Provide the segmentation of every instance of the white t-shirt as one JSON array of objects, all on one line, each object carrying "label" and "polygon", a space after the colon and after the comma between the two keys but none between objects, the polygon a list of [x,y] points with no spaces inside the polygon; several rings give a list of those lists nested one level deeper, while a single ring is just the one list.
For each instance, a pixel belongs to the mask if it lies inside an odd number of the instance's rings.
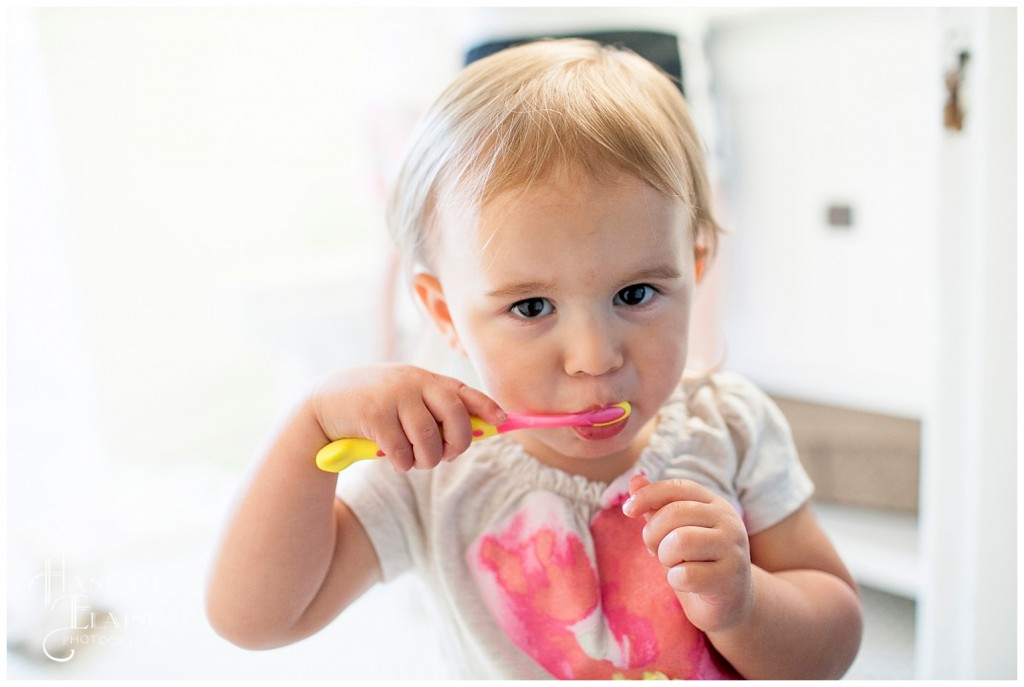
[{"label": "white t-shirt", "polygon": [[690,624],[666,580],[663,566],[649,555],[640,535],[644,518],[627,518],[621,511],[631,476],[642,470],[651,481],[678,478],[694,480],[727,499],[738,509],[750,535],[774,525],[802,506],[814,489],[798,458],[785,417],[764,393],[739,375],[722,372],[698,381],[683,381],[660,412],[656,432],[632,469],[607,485],[543,465],[506,434],[475,444],[456,460],[433,469],[399,474],[382,460],[339,484],[339,493],[364,526],[378,554],[385,581],[412,570],[422,577],[447,623],[449,657],[457,677],[484,679],[603,679],[619,677],[721,678],[735,675],[702,634]]}]

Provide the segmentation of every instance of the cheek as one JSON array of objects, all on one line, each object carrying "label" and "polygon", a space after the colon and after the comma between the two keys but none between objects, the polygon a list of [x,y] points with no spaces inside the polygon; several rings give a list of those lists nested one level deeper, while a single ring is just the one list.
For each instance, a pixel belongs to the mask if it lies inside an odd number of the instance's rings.
[{"label": "cheek", "polygon": [[681,376],[687,358],[688,344],[688,317],[680,315],[666,320],[646,331],[643,336],[637,337],[634,350],[636,364],[643,369],[643,374],[649,381],[663,381],[668,382]]},{"label": "cheek", "polygon": [[536,391],[552,376],[549,370],[543,370],[544,358],[531,346],[519,345],[509,340],[508,332],[500,328],[468,319],[461,324],[460,341],[483,386],[483,390],[500,404],[507,405],[513,409],[521,409],[529,399],[531,391]]},{"label": "cheek", "polygon": [[536,408],[540,398],[552,398],[550,385],[558,378],[554,371],[545,367],[544,357],[525,347],[504,345],[483,354],[483,359],[479,362],[473,362],[487,391],[500,403],[506,404],[511,408],[527,410]]}]

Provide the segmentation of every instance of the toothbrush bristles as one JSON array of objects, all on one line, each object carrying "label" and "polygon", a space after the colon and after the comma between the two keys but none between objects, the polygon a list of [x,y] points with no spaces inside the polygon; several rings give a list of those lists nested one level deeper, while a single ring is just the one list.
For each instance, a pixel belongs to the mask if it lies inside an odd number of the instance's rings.
[{"label": "toothbrush bristles", "polygon": [[622,414],[608,421],[593,424],[592,427],[601,427],[617,423],[623,421],[630,415],[631,410],[630,403],[624,401],[609,407],[609,410],[613,408],[618,408],[622,410]]}]

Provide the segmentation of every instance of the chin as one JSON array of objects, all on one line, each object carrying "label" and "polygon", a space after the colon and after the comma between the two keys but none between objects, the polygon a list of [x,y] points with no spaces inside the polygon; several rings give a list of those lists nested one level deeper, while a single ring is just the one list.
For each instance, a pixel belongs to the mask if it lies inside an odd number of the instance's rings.
[{"label": "chin", "polygon": [[624,431],[614,436],[606,438],[585,438],[577,434],[565,443],[561,442],[556,446],[552,446],[555,450],[570,458],[582,460],[597,460],[621,454],[629,450],[636,441],[638,432],[634,431]]}]

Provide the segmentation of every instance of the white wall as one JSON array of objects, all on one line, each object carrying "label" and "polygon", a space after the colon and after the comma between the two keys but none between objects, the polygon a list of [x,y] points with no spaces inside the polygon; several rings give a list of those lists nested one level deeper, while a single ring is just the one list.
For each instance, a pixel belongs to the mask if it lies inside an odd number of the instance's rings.
[{"label": "white wall", "polygon": [[[45,120],[55,153],[50,173],[56,178],[67,218],[66,253],[85,328],[82,339],[68,345],[89,351],[97,373],[94,394],[112,460],[122,462],[179,458],[245,460],[275,409],[281,385],[300,385],[323,366],[372,357],[371,316],[381,264],[380,158],[403,143],[415,104],[445,83],[459,65],[444,12],[326,9],[141,8],[75,9],[50,8],[34,11],[49,111]],[[11,233],[32,237],[32,223],[14,215]],[[36,294],[16,284],[18,296],[30,301]],[[315,308],[325,313],[319,324],[307,315]]]},{"label": "white wall", "polygon": [[[213,635],[202,615],[202,585],[209,554],[240,472],[296,389],[325,368],[373,358],[382,265],[381,180],[412,124],[412,116],[458,69],[460,60],[450,11],[406,9],[136,8],[19,8],[10,10],[6,109],[9,128],[7,241],[8,245],[7,536],[8,655],[21,677],[291,677],[302,664],[316,677],[338,676],[338,666],[303,657],[324,655],[338,640],[328,634],[293,651],[246,658]],[[125,628],[103,630],[67,664],[42,657],[43,637],[82,622],[65,602],[44,604],[45,569],[67,571],[59,584],[75,586],[85,611],[112,611]],[[363,677],[381,673],[373,650],[374,608],[368,607],[336,630],[360,635],[333,655],[360,652],[346,672]]]},{"label": "white wall", "polygon": [[[723,252],[724,282],[723,307],[729,366],[748,374],[771,391],[785,395],[919,417],[928,370],[927,321],[933,287],[934,248],[931,233],[936,211],[934,176],[941,119],[940,78],[934,68],[934,21],[928,9],[788,9],[724,22],[712,31],[710,50],[722,123],[729,216],[725,219],[732,232]],[[852,205],[854,225],[847,230],[828,227],[825,210],[832,202]]]},{"label": "white wall", "polygon": [[[1017,675],[1017,282],[1016,9],[794,9],[753,18],[743,16],[715,27],[711,51],[723,121],[729,205],[735,234],[728,246],[722,303],[730,363],[776,393],[921,418],[923,426],[916,676],[929,679],[1012,678]],[[942,130],[943,78],[962,48],[971,52],[961,97],[967,112],[963,132]],[[824,221],[825,206],[834,201],[851,203],[855,217],[852,230],[831,230]]]},{"label": "white wall", "polygon": [[1018,677],[1018,487],[1019,473],[1017,377],[1019,228],[1017,206],[1019,186],[1017,148],[1017,10],[1013,8],[944,8],[938,16],[944,39],[941,60],[950,65],[959,49],[968,49],[971,55],[963,81],[962,98],[966,112],[963,131],[943,135],[939,165],[940,211],[935,231],[938,283],[934,324],[935,354],[932,360],[923,436],[921,507],[922,591],[918,606],[918,677],[934,679],[959,678],[1005,679]]}]

